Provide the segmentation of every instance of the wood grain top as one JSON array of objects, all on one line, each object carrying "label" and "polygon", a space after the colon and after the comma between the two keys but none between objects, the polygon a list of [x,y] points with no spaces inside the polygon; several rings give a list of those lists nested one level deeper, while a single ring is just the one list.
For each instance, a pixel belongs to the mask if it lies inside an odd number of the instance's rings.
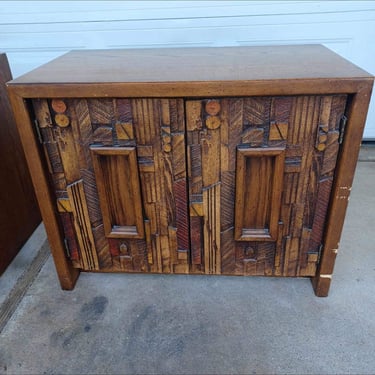
[{"label": "wood grain top", "polygon": [[370,74],[363,70],[321,45],[289,46],[193,48],[154,49],[100,50],[78,50],[72,51],[12,81],[9,85],[42,84],[78,84],[101,83],[154,83],[232,81],[316,79],[326,79],[373,78]]}]

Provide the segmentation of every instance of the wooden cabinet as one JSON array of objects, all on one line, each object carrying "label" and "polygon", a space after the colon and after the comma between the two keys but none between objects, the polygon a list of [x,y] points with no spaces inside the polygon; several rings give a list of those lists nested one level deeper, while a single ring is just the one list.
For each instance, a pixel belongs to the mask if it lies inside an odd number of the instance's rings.
[{"label": "wooden cabinet", "polygon": [[71,290],[79,271],[178,273],[312,277],[316,295],[327,296],[349,195],[373,81],[370,75],[321,46],[93,51],[72,52],[10,83],[9,90],[62,287]]},{"label": "wooden cabinet", "polygon": [[19,138],[12,111],[7,94],[5,83],[12,78],[7,58],[5,53],[0,53],[0,211],[0,275],[2,274],[41,221],[40,213],[27,167],[25,158]]}]

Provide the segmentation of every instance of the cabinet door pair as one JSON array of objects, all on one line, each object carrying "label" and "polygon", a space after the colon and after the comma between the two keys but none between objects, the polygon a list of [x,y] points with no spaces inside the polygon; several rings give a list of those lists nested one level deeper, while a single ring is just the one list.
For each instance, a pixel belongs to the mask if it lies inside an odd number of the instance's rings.
[{"label": "cabinet door pair", "polygon": [[76,267],[86,270],[138,272],[188,273],[294,276],[313,276],[316,270],[339,146],[339,128],[346,104],[346,96],[255,97],[192,100],[176,99],[42,99],[32,101],[56,199],[56,205],[64,230],[68,254]]}]

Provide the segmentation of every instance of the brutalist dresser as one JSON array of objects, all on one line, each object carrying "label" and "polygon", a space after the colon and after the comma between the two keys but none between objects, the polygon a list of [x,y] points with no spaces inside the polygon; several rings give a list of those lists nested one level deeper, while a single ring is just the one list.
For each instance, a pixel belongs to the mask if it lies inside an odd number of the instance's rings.
[{"label": "brutalist dresser", "polygon": [[110,50],[73,51],[9,83],[9,92],[62,288],[72,290],[80,271],[280,276],[311,277],[317,296],[326,296],[329,289],[373,83],[372,76],[322,46],[300,46]]}]

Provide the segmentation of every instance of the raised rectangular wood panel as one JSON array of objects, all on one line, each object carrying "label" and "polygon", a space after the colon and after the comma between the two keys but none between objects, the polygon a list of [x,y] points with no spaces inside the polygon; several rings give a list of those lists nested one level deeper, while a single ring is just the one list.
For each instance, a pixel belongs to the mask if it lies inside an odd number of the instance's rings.
[{"label": "raised rectangular wood panel", "polygon": [[141,194],[136,153],[135,147],[90,147],[98,191],[106,238],[144,238],[142,199]]},{"label": "raised rectangular wood panel", "polygon": [[284,157],[285,148],[237,148],[236,185],[235,214],[235,239],[241,241],[263,241],[267,240],[276,241],[277,235],[281,198],[283,187]]}]

